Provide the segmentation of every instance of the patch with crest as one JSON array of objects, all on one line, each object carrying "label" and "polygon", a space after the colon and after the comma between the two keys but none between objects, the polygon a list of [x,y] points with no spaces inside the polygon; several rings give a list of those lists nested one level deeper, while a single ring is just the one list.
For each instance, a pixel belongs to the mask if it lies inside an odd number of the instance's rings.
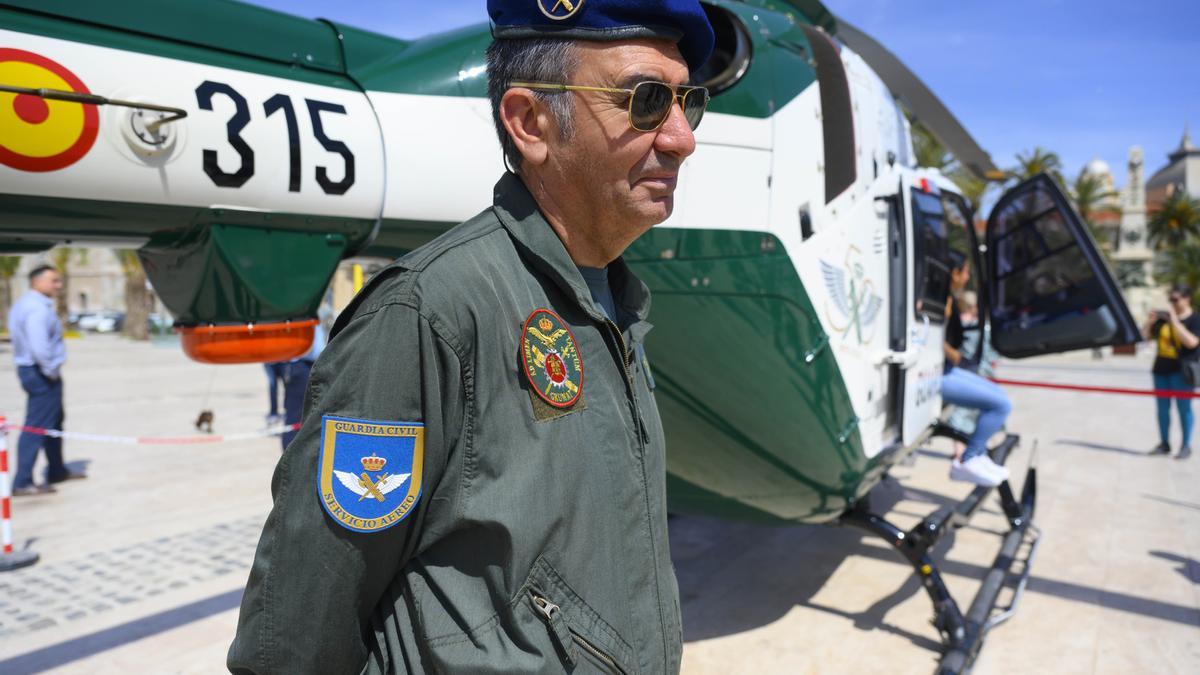
[{"label": "patch with crest", "polygon": [[424,424],[414,422],[388,422],[325,415],[322,419],[318,480],[318,492],[321,503],[331,518],[346,529],[362,532],[375,532],[389,528],[405,518],[419,499],[422,487]]},{"label": "patch with crest", "polygon": [[582,361],[574,336],[560,317],[548,309],[541,308],[531,313],[524,324],[520,345],[520,359],[522,368],[533,390],[538,397],[554,408],[567,408],[576,403],[582,392],[584,371]]}]

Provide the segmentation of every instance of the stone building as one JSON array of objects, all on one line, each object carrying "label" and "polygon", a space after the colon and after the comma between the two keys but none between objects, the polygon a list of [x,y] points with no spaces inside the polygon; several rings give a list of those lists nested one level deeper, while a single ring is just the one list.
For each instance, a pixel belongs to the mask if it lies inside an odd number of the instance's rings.
[{"label": "stone building", "polygon": [[[120,263],[111,249],[100,248],[72,249],[68,262],[67,305],[68,311],[72,313],[106,311],[123,311],[125,306],[124,289],[124,277]],[[22,256],[21,263],[11,281],[12,297],[14,301],[29,289],[27,274],[37,266],[44,264],[54,264],[49,252]]]},{"label": "stone building", "polygon": [[[1136,318],[1141,318],[1153,307],[1162,307],[1165,290],[1161,281],[1154,278],[1155,263],[1161,254],[1150,249],[1147,238],[1147,219],[1169,197],[1177,192],[1185,191],[1194,197],[1200,197],[1200,150],[1192,142],[1189,131],[1185,126],[1180,146],[1168,155],[1168,162],[1145,180],[1145,160],[1142,148],[1135,146],[1131,148],[1128,156],[1126,185],[1119,191],[1118,227],[1112,239],[1115,243],[1112,258],[1117,276],[1124,290],[1127,301]],[[1105,171],[1107,167],[1102,161],[1094,160],[1085,169],[1088,173]]]},{"label": "stone building", "polygon": [[1186,127],[1178,149],[1168,155],[1169,163],[1154,173],[1145,185],[1146,201],[1151,211],[1173,194],[1184,190],[1194,198],[1200,198],[1200,149],[1193,145],[1189,131]]}]

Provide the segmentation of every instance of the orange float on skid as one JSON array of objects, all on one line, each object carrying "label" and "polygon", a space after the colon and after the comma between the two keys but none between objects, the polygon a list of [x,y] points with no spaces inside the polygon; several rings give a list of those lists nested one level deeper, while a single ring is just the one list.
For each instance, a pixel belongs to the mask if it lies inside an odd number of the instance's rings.
[{"label": "orange float on skid", "polygon": [[175,328],[180,335],[182,349],[190,358],[203,363],[225,364],[286,361],[303,355],[311,348],[317,319],[251,324],[196,326]]}]

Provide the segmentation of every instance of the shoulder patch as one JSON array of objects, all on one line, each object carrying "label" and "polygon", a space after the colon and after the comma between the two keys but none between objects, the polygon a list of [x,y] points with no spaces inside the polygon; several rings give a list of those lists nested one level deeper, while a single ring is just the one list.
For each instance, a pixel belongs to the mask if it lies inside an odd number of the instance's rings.
[{"label": "shoulder patch", "polygon": [[341,526],[359,532],[374,532],[386,529],[402,521],[409,513],[420,497],[422,483],[424,424],[415,422],[389,422],[324,415],[322,419],[318,480],[318,496],[328,515]]},{"label": "shoulder patch", "polygon": [[582,361],[574,336],[561,318],[549,309],[542,308],[533,311],[525,321],[520,342],[520,359],[522,368],[534,392],[546,403],[556,408],[570,407],[578,400],[582,392],[584,371]]}]

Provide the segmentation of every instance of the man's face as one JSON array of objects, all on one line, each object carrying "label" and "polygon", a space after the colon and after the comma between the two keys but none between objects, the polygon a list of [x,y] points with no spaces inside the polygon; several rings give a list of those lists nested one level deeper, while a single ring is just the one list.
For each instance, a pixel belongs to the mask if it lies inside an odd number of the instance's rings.
[{"label": "man's face", "polygon": [[[595,92],[574,92],[574,135],[567,141],[556,136],[550,140],[549,169],[558,173],[568,193],[554,196],[558,200],[572,200],[596,216],[593,222],[602,223],[609,231],[595,234],[614,242],[623,242],[621,249],[644,231],[669,217],[673,209],[673,196],[681,163],[695,150],[695,138],[676,101],[664,123],[653,132],[638,132],[630,126],[627,95]],[[686,63],[672,42],[657,40],[633,40],[619,43],[578,42],[579,66],[568,83],[588,86],[631,88],[640,81],[651,80],[686,85],[689,76]]]},{"label": "man's face", "polygon": [[31,287],[36,291],[48,297],[56,297],[62,288],[62,281],[61,276],[56,270],[47,270],[40,274],[31,281]]}]

